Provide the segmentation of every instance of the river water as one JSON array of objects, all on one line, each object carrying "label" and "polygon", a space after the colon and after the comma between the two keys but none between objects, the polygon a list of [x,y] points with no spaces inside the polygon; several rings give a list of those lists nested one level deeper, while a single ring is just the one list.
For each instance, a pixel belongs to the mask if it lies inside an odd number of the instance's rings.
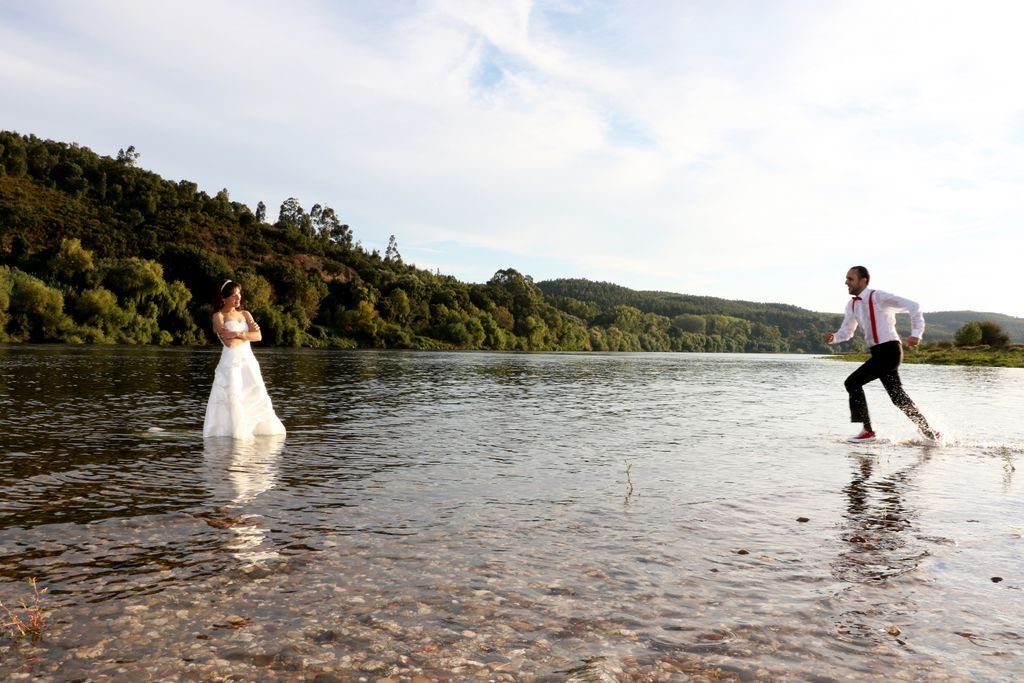
[{"label": "river water", "polygon": [[942,448],[926,447],[876,383],[867,388],[880,442],[852,447],[843,380],[854,365],[814,357],[681,354],[507,354],[256,350],[276,409],[288,428],[287,439],[202,440],[201,423],[218,353],[209,349],[0,347],[0,598],[9,608],[31,594],[26,579],[37,578],[48,623],[40,641],[0,636],[0,679],[9,680],[484,680],[1015,680],[1024,675],[1024,490],[1018,470],[1024,450],[1024,370],[904,365],[906,390],[946,436]]}]

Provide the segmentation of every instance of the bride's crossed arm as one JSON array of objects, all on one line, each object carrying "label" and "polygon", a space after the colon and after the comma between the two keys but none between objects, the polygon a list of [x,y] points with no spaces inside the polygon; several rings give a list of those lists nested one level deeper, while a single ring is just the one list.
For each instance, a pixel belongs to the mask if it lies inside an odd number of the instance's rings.
[{"label": "bride's crossed arm", "polygon": [[256,322],[251,314],[247,309],[240,312],[242,312],[249,329],[244,338],[250,341],[258,342],[262,340],[262,335],[260,330],[260,326]]},{"label": "bride's crossed arm", "polygon": [[222,343],[229,348],[237,345],[241,343],[239,337],[240,333],[235,332],[227,328],[225,324],[225,318],[222,312],[218,311],[213,314],[212,318],[213,330]]},{"label": "bride's crossed arm", "polygon": [[226,322],[224,314],[219,311],[214,313],[212,317],[213,323],[213,328],[215,333],[225,346],[232,348],[247,341],[260,341],[262,337],[258,326],[248,311],[243,311],[242,313],[249,328],[248,332],[235,331],[226,327]]}]

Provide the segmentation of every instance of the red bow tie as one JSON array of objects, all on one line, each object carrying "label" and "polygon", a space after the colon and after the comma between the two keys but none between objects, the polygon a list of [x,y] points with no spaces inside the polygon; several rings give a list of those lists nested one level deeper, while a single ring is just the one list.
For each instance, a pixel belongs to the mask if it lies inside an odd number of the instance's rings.
[{"label": "red bow tie", "polygon": [[854,301],[858,301],[863,299],[859,296],[854,296],[853,299]]}]

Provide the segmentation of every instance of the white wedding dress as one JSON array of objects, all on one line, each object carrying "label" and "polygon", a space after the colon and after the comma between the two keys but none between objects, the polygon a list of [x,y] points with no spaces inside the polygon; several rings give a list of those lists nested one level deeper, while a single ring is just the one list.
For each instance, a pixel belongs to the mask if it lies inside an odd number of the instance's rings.
[{"label": "white wedding dress", "polygon": [[[285,427],[275,413],[264,383],[259,366],[249,342],[246,341],[233,347],[224,346],[215,375],[205,415],[203,437],[230,437],[238,439],[246,439],[260,435],[285,435]],[[246,332],[250,329],[245,321],[226,321],[225,328],[238,332]]]}]

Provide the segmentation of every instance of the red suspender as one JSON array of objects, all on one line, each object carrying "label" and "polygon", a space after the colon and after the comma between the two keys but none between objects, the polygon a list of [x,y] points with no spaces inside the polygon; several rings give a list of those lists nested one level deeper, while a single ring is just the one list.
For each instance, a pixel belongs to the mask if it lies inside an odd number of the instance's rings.
[{"label": "red suspender", "polygon": [[876,322],[875,311],[873,304],[873,298],[874,290],[869,294],[869,307],[871,324],[872,328],[872,332],[876,346],[879,342],[879,338],[878,338]]}]

